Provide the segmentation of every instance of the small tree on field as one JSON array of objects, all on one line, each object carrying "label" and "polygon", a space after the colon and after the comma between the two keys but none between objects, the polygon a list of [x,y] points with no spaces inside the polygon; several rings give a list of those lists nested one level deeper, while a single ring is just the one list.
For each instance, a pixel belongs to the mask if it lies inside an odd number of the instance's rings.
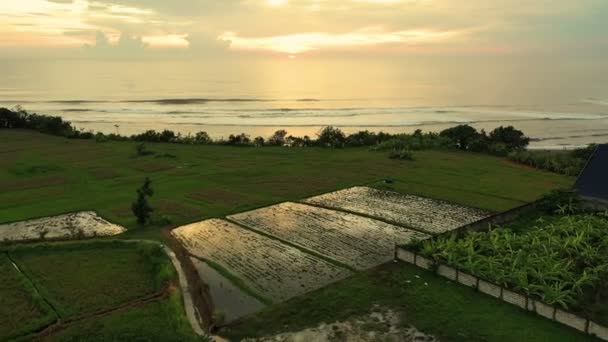
[{"label": "small tree on field", "polygon": [[137,191],[137,197],[131,208],[133,213],[137,219],[137,222],[141,225],[145,225],[149,221],[151,213],[153,212],[153,208],[149,204],[147,198],[153,196],[153,190],[151,187],[151,180],[147,177],[146,177],[143,184]]}]

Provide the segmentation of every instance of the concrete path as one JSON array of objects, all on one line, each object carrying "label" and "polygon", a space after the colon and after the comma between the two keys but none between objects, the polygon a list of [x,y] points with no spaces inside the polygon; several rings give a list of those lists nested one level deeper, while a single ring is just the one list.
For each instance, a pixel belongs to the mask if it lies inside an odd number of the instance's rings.
[{"label": "concrete path", "polygon": [[196,334],[202,336],[207,336],[202,328],[198,319],[198,313],[193,303],[190,293],[188,284],[187,279],[180,262],[173,251],[168,247],[163,245],[164,250],[171,260],[174,266],[177,271],[180,285],[184,302],[184,305],[188,320],[189,320],[192,327]]}]

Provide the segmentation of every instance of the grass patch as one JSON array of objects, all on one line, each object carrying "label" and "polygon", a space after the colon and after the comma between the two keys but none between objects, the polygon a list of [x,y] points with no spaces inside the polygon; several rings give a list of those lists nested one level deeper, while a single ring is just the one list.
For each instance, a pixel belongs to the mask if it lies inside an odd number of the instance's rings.
[{"label": "grass patch", "polygon": [[11,262],[5,253],[0,253],[0,274],[2,278],[0,282],[0,325],[0,340],[8,340],[40,329],[54,322],[56,318],[52,310],[37,293],[31,283],[21,274],[14,268]]},{"label": "grass patch", "polygon": [[107,243],[97,242],[95,243],[43,244],[30,246],[16,247],[9,251],[11,256],[25,273],[30,277],[40,292],[56,309],[62,318],[72,318],[90,314],[103,309],[107,309],[158,291],[173,276],[168,259],[154,250],[154,246],[131,244],[113,242]]},{"label": "grass patch", "polygon": [[[258,149],[223,146],[199,146],[163,144],[149,144],[158,155],[171,154],[177,158],[131,158],[136,142],[109,142],[101,144],[84,140],[70,140],[29,131],[1,130],[0,135],[3,168],[0,172],[0,223],[93,208],[104,218],[130,228],[138,227],[130,213],[116,214],[116,208],[129,208],[135,196],[135,190],[146,176],[151,176],[156,194],[150,202],[153,207],[164,201],[180,202],[198,209],[200,217],[194,218],[190,211],[169,213],[175,226],[206,218],[219,217],[288,200],[297,200],[314,195],[356,185],[369,184],[388,178],[394,179],[393,191],[416,194],[492,211],[502,211],[535,199],[552,189],[571,186],[572,178],[511,165],[496,157],[453,151],[417,151],[415,161],[404,163],[388,159],[384,152],[372,152],[365,148],[328,149],[318,148],[295,149],[272,147]],[[46,165],[60,165],[61,169],[50,174],[24,178],[5,171],[17,165],[35,165],[42,154]],[[141,230],[142,235],[150,235],[146,230]]]},{"label": "grass patch", "polygon": [[316,326],[322,322],[329,323],[346,319],[370,311],[374,304],[390,308],[401,314],[405,324],[410,324],[427,333],[432,334],[442,340],[455,341],[576,341],[592,339],[576,331],[481,294],[471,289],[446,280],[434,274],[403,263],[390,263],[339,282],[333,285],[274,306],[252,317],[223,329],[221,335],[234,340],[239,340],[246,337],[258,337],[288,331],[295,331]]},{"label": "grass patch", "polygon": [[105,316],[76,323],[54,334],[45,340],[50,341],[96,341],[202,341],[192,331],[182,311],[184,311],[179,293],[173,293],[169,298],[146,304],[142,306],[116,312],[111,315]]}]

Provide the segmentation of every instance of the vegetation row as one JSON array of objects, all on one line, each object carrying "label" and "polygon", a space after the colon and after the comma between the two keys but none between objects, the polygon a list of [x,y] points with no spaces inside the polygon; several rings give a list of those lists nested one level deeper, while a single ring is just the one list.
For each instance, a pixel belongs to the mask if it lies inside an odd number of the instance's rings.
[{"label": "vegetation row", "polygon": [[422,242],[415,246],[423,254],[439,262],[445,263],[501,285],[541,299],[545,302],[582,313],[593,319],[601,310],[603,299],[608,289],[608,236],[604,233],[608,226],[608,212],[586,212],[579,210],[574,200],[571,199],[558,205],[557,209],[549,214],[540,215],[532,221],[521,222],[502,227],[496,226],[485,232],[468,232],[463,235],[451,234]]}]

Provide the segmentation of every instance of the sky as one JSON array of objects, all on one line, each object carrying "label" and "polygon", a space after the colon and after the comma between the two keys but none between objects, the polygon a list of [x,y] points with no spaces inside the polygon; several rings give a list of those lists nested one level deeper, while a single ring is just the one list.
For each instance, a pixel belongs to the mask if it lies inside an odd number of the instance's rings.
[{"label": "sky", "polygon": [[149,59],[224,57],[245,58],[253,56],[271,59],[315,58],[321,56],[337,56],[381,58],[395,58],[413,56],[438,57],[469,56],[495,56],[514,59],[525,57],[550,58],[567,61],[583,60],[598,68],[606,66],[602,59],[608,54],[608,1],[602,0],[286,0],[1,0],[0,5],[0,52],[4,58],[64,59],[75,58],[105,59],[120,58]]}]

